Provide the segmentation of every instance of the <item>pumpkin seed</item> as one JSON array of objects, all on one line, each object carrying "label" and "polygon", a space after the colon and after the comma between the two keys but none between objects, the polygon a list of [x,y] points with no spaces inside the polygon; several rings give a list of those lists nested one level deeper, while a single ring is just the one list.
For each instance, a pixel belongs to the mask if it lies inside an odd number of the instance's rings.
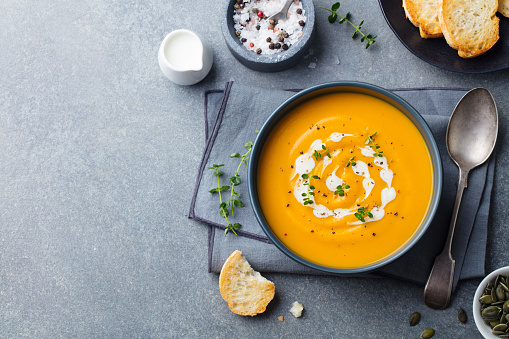
[{"label": "pumpkin seed", "polygon": [[505,332],[507,329],[508,328],[506,324],[499,324],[495,326],[494,325],[493,331],[500,331]]},{"label": "pumpkin seed", "polygon": [[496,286],[494,286],[491,290],[491,295],[495,303],[496,301],[497,303],[498,299],[496,291]]},{"label": "pumpkin seed", "polygon": [[496,301],[492,297],[491,293],[487,295],[483,295],[479,300],[481,303],[486,304],[491,304]]},{"label": "pumpkin seed", "polygon": [[414,326],[418,324],[420,320],[421,316],[419,312],[414,312],[410,317],[409,322],[410,326]]},{"label": "pumpkin seed", "polygon": [[493,321],[497,319],[498,319],[501,310],[499,307],[495,306],[489,306],[482,311],[482,315],[483,319],[490,321],[490,320]]},{"label": "pumpkin seed", "polygon": [[498,299],[501,300],[505,300],[505,292],[506,292],[503,288],[501,283],[499,283],[496,288],[496,294]]},{"label": "pumpkin seed", "polygon": [[425,330],[421,333],[420,339],[421,338],[429,338],[433,337],[433,336],[435,333],[434,329],[430,328],[429,328]]},{"label": "pumpkin seed", "polygon": [[499,283],[505,291],[509,292],[509,288],[503,283],[501,282]]},{"label": "pumpkin seed", "polygon": [[459,307],[458,314],[458,318],[460,322],[465,323],[467,322],[467,315],[464,309],[460,308]]},{"label": "pumpkin seed", "polygon": [[[483,295],[479,299],[481,305],[480,310],[482,318],[485,324],[491,327],[492,333],[502,338],[509,338],[509,276],[498,275],[495,280],[487,283],[484,289]],[[458,319],[459,317],[459,310],[458,312]]]}]

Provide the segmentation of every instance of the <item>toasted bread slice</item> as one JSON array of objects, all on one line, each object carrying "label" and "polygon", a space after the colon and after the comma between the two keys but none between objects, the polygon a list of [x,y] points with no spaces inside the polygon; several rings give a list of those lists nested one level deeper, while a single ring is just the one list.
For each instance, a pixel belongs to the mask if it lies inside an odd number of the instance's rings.
[{"label": "toasted bread slice", "polygon": [[489,50],[499,39],[499,19],[496,15],[498,8],[498,0],[443,0],[439,7],[439,17],[441,29],[448,44],[453,48],[457,50],[460,57],[465,58],[471,58],[482,54]]},{"label": "toasted bread slice", "polygon": [[437,38],[443,36],[439,22],[438,15],[438,0],[403,0],[403,6],[407,17],[414,26],[418,27],[422,38]]},{"label": "toasted bread slice", "polygon": [[237,250],[228,257],[221,270],[219,280],[220,292],[222,297],[228,304],[230,310],[234,313],[245,316],[254,316],[265,311],[268,304],[274,298],[275,292],[275,287],[273,283],[265,278],[258,272],[254,271],[247,261],[242,257],[242,253]]},{"label": "toasted bread slice", "polygon": [[499,5],[498,12],[505,16],[509,18],[509,0],[499,0]]}]

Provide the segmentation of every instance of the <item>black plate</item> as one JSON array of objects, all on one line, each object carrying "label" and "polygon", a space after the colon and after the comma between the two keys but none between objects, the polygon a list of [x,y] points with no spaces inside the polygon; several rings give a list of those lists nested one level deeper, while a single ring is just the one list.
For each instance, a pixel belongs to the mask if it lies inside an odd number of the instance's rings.
[{"label": "black plate", "polygon": [[387,22],[395,34],[407,49],[423,60],[435,66],[449,70],[466,73],[485,73],[509,68],[509,19],[504,17],[500,13],[496,13],[500,19],[500,39],[491,49],[481,56],[469,59],[464,59],[458,56],[457,51],[448,46],[444,38],[426,39],[422,39],[419,33],[419,29],[412,24],[406,17],[402,5],[402,0],[379,0],[380,6]]}]

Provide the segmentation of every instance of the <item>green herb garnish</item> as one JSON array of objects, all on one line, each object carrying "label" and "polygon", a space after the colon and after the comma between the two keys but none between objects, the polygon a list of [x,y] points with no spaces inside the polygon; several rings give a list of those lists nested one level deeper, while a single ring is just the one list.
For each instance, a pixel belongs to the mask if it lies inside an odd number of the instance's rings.
[{"label": "green herb garnish", "polygon": [[374,142],[373,138],[377,133],[376,131],[374,134],[370,135],[368,133],[368,137],[366,141],[365,142],[366,146],[367,145],[371,142]]},{"label": "green herb garnish", "polygon": [[344,189],[348,189],[351,187],[347,184],[343,184],[345,185],[341,185],[337,186],[335,191],[334,194],[336,194],[342,197],[345,195]]},{"label": "green herb garnish", "polygon": [[353,166],[357,165],[356,164],[355,160],[354,162],[355,157],[355,156],[349,159],[347,164],[346,167]]},{"label": "green herb garnish", "polygon": [[376,145],[373,139],[373,138],[377,133],[376,131],[373,135],[368,135],[367,141],[366,139],[365,144],[367,145],[371,143],[371,145],[369,145],[374,151],[373,157],[383,157],[382,152],[383,154],[383,151],[379,151],[380,147],[379,145]]},{"label": "green herb garnish", "polygon": [[[245,154],[234,153],[229,156],[232,158],[240,158],[240,162],[234,175],[230,179],[231,187],[226,185],[221,186],[219,177],[224,173],[218,169],[224,166],[224,164],[215,164],[207,169],[213,169],[214,174],[217,178],[217,187],[208,191],[212,193],[218,192],[220,202],[219,207],[219,213],[221,217],[225,218],[226,222],[225,237],[230,230],[236,235],[238,230],[243,226],[239,223],[231,224],[228,219],[230,215],[234,216],[234,207],[243,207],[244,205],[240,198],[240,193],[234,190],[234,186],[241,184],[241,179],[239,173],[242,164],[248,165],[249,154],[251,151],[253,144],[252,142],[247,142],[244,146],[247,151]],[[231,188],[230,200],[226,202],[223,202],[221,193],[229,190]]]},{"label": "green herb garnish", "polygon": [[313,154],[313,155],[317,161],[325,154],[330,158],[331,158],[331,156],[328,150],[325,145],[322,144],[322,149],[323,151],[318,152],[316,149]]},{"label": "green herb garnish", "polygon": [[364,207],[360,207],[354,215],[362,222],[365,222],[365,217],[367,216],[371,218],[373,218],[372,212],[366,211]]},{"label": "green herb garnish", "polygon": [[[304,205],[310,205],[314,203],[314,202],[310,197],[315,195],[316,194],[312,191],[316,188],[312,185],[310,185],[309,181],[302,184],[306,186],[306,193],[302,193],[303,201]],[[304,174],[301,175],[302,178],[306,180],[309,178],[309,175],[304,173]],[[319,178],[318,176],[314,175],[311,176],[314,178]]]},{"label": "green herb garnish", "polygon": [[231,208],[231,212],[232,216],[234,215],[233,211],[234,207],[243,207],[244,205],[239,198],[241,194],[234,190],[234,186],[240,184],[241,182],[239,171],[243,162],[247,167],[248,163],[248,159],[249,159],[248,155],[251,151],[253,143],[248,141],[244,146],[247,151],[245,154],[241,155],[238,153],[234,153],[229,156],[232,158],[239,158],[241,159],[236,171],[235,172],[234,176],[230,177],[231,191],[230,202],[229,204]]},{"label": "green herb garnish", "polygon": [[337,13],[341,3],[337,2],[332,5],[331,9],[326,8],[321,6],[320,7],[332,13],[328,16],[328,20],[331,24],[335,23],[339,16],[340,19],[339,24],[345,23],[345,21],[351,25],[355,30],[352,36],[353,39],[358,33],[362,35],[361,42],[367,41],[366,49],[370,47],[375,41],[376,36],[372,37],[372,34],[365,34],[361,31],[361,27],[364,22],[364,20],[361,21],[358,26],[355,25],[349,20],[351,16],[349,12],[344,16]]}]

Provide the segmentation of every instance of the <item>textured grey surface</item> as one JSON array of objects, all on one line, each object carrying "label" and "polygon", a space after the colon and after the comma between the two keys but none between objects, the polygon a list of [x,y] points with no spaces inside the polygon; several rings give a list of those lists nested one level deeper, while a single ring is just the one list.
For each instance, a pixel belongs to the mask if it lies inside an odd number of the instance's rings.
[{"label": "textured grey surface", "polygon": [[[365,19],[364,29],[379,36],[370,50],[350,38],[351,27],[329,24],[320,5],[329,6],[333,2],[315,1],[317,32],[311,54],[288,72],[269,74],[252,71],[239,64],[228,51],[220,33],[221,1],[162,1],[25,1],[3,0],[0,5],[2,16],[0,23],[0,235],[0,337],[66,338],[169,337],[215,337],[416,338],[427,326],[436,328],[435,338],[478,337],[471,313],[472,297],[479,280],[461,282],[449,308],[442,311],[429,310],[422,302],[422,287],[386,279],[360,279],[296,275],[266,274],[276,285],[276,297],[265,314],[251,319],[233,315],[219,295],[217,275],[207,273],[207,228],[186,218],[204,141],[202,109],[204,89],[221,88],[229,79],[271,88],[303,87],[337,79],[366,81],[389,88],[436,86],[441,87],[487,87],[497,100],[500,116],[499,146],[488,238],[487,270],[509,264],[506,215],[509,201],[508,130],[508,71],[477,75],[467,75],[445,71],[426,64],[406,50],[389,29],[375,0],[341,2],[343,11],[350,11],[355,22]],[[169,31],[180,28],[195,30],[210,42],[214,49],[215,64],[209,76],[199,84],[188,88],[173,85],[161,74],[157,62],[158,45]],[[306,308],[303,319],[295,319],[287,312],[294,300],[300,300]],[[455,317],[460,305],[470,313],[468,324],[461,325]],[[414,310],[422,313],[421,324],[410,329],[407,319]],[[284,323],[277,320],[279,315],[285,315]]]}]

